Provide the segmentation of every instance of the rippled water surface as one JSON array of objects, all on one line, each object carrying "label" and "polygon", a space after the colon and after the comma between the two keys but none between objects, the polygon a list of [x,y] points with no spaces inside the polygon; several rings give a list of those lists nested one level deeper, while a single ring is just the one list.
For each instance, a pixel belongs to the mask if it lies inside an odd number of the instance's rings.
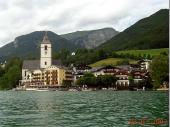
[{"label": "rippled water surface", "polygon": [[[145,118],[152,120],[160,118],[168,120],[168,92],[141,91],[106,91],[84,92],[62,92],[54,91],[50,92],[46,92],[16,91],[2,91],[0,94],[0,126],[5,127],[36,127],[98,127],[124,127],[129,126],[129,120],[133,119],[137,119],[139,120]],[[150,127],[155,125],[149,125],[145,124],[144,126]],[[163,126],[168,126],[168,124],[164,124]]]}]

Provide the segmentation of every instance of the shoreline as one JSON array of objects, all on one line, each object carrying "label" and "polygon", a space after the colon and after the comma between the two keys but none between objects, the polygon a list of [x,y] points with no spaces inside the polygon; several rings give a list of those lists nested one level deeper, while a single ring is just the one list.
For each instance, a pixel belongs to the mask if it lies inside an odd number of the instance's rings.
[{"label": "shoreline", "polygon": [[130,89],[123,89],[107,88],[14,88],[10,90],[15,91],[40,91],[38,92],[43,91],[63,91],[74,92],[89,91],[169,91],[169,88],[165,88],[153,89],[136,89],[138,88]]}]

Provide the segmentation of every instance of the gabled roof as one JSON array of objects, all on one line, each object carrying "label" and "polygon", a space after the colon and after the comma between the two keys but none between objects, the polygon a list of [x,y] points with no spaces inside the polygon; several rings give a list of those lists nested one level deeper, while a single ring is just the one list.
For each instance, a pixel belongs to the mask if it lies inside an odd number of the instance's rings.
[{"label": "gabled roof", "polygon": [[131,73],[126,70],[121,70],[117,72],[116,71],[116,75],[129,75]]},{"label": "gabled roof", "polygon": [[33,70],[40,69],[40,60],[24,60],[23,63],[22,69],[26,69]]},{"label": "gabled roof", "polygon": [[52,60],[52,65],[59,66],[63,66],[61,61],[59,60]]},{"label": "gabled roof", "polygon": [[91,69],[91,67],[87,65],[82,65],[84,64],[75,66],[77,68],[75,69],[82,70]]},{"label": "gabled roof", "polygon": [[[40,66],[40,60],[24,60],[23,63],[22,69],[27,69],[32,70],[41,69]],[[52,62],[52,66],[53,65],[61,67],[62,65],[61,61],[59,60],[53,60]]]},{"label": "gabled roof", "polygon": [[115,67],[123,70],[129,70],[130,69],[130,65],[119,65]]}]

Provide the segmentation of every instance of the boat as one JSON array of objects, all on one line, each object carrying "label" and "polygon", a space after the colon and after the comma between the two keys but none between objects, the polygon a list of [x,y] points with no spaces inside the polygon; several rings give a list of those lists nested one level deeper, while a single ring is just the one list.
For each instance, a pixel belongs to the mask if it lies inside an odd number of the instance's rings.
[{"label": "boat", "polygon": [[36,89],[38,90],[34,90],[37,91],[51,91],[48,89]]},{"label": "boat", "polygon": [[80,90],[82,91],[92,91],[92,89],[90,89],[85,88],[85,89]]},{"label": "boat", "polygon": [[70,89],[67,91],[75,91],[75,92],[79,90],[75,89]]},{"label": "boat", "polygon": [[29,91],[49,91],[49,89],[45,88],[46,89],[38,88],[27,88],[24,90]]},{"label": "boat", "polygon": [[169,91],[169,88],[159,88],[156,90],[161,91]]}]

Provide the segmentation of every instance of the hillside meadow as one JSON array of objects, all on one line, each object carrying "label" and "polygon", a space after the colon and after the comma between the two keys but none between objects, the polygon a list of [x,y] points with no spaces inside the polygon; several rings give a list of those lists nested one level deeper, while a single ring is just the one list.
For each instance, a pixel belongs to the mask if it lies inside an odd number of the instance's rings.
[{"label": "hillside meadow", "polygon": [[135,60],[128,59],[122,58],[106,58],[108,59],[104,59],[96,62],[92,64],[89,65],[92,67],[97,67],[110,65],[114,66],[118,64],[120,62],[126,60],[128,60],[130,64],[134,64],[138,62]]},{"label": "hillside meadow", "polygon": [[154,57],[160,55],[160,53],[166,52],[168,55],[169,49],[170,48],[162,48],[158,49],[154,49],[140,50],[129,50],[117,51],[116,53],[120,55],[121,54],[128,54],[132,55],[137,56],[141,55],[142,56],[150,54],[150,56]]}]

